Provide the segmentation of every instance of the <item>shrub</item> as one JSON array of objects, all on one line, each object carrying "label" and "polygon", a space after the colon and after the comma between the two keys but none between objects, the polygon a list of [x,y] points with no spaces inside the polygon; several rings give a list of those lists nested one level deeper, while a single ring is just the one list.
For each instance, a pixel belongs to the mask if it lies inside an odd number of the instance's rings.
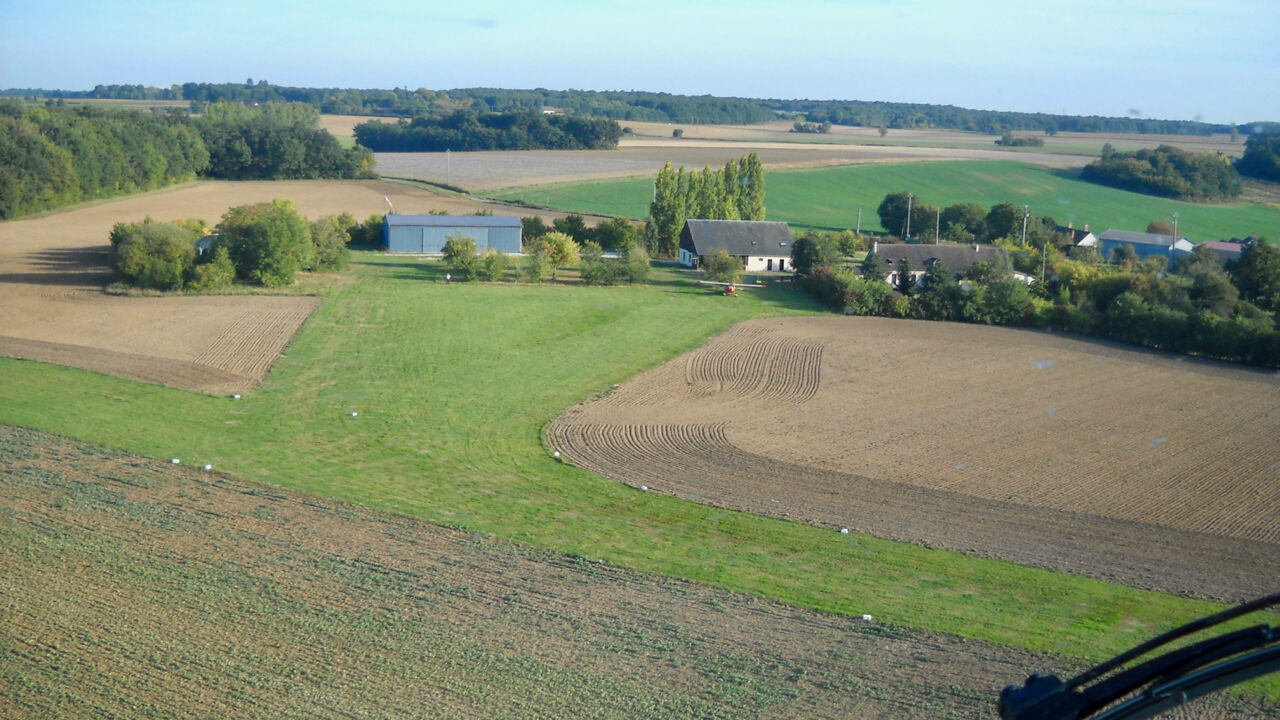
[{"label": "shrub", "polygon": [[622,268],[619,262],[605,259],[600,245],[594,241],[587,241],[583,246],[581,252],[581,274],[584,281],[589,284],[596,285],[613,285],[620,277]]},{"label": "shrub", "polygon": [[479,270],[481,277],[489,281],[499,281],[504,280],[509,263],[509,257],[505,254],[490,248],[479,256]]},{"label": "shrub", "polygon": [[624,248],[622,255],[622,276],[628,283],[647,282],[651,268],[650,257],[644,245],[638,242],[633,242]]},{"label": "shrub", "polygon": [[346,246],[350,236],[340,216],[331,215],[311,223],[310,230],[312,242],[315,248],[315,269],[323,271],[341,270],[348,265],[350,255]]},{"label": "shrub", "polygon": [[139,287],[163,290],[181,289],[191,273],[195,262],[195,237],[187,230],[171,223],[161,223],[148,218],[141,223],[132,224],[118,223],[113,227],[110,237],[112,247],[110,263],[123,281]]},{"label": "shrub", "polygon": [[192,290],[205,291],[223,288],[232,284],[236,274],[235,267],[225,246],[214,249],[211,260],[196,265],[193,272],[193,277],[188,285]]},{"label": "shrub", "polygon": [[741,261],[730,255],[723,248],[704,257],[703,266],[708,280],[715,282],[737,282],[741,276],[743,270]]},{"label": "shrub", "polygon": [[461,280],[474,280],[479,274],[479,261],[475,238],[458,233],[446,236],[446,242],[443,249],[442,260]]}]

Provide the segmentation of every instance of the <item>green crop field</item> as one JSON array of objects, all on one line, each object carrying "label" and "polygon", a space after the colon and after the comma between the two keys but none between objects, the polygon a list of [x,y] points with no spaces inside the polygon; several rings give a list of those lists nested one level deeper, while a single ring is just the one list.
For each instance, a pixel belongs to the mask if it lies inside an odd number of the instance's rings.
[{"label": "green crop field", "polygon": [[246,480],[275,484],[632,568],[708,583],[805,607],[845,614],[871,613],[885,622],[1085,659],[1107,657],[1162,629],[1218,609],[1217,605],[999,562],[708,507],[653,493],[644,493],[552,460],[540,442],[540,429],[566,407],[694,346],[743,318],[817,311],[803,296],[782,288],[731,299],[699,289],[683,271],[659,271],[650,286],[604,288],[443,283],[438,263],[360,252],[350,282],[335,286],[260,389],[236,401],[37,363],[0,358],[0,423],[28,426],[155,457],[204,464]]},{"label": "green crop field", "polygon": [[[1181,202],[1117,190],[1082,181],[1061,172],[1015,162],[991,161],[931,162],[855,165],[810,169],[774,170],[766,173],[766,201],[769,219],[786,221],[796,228],[843,229],[856,227],[861,207],[863,229],[882,232],[875,210],[886,194],[899,191],[913,192],[919,201],[940,206],[969,201],[988,206],[1005,201],[1029,206],[1032,214],[1050,216],[1063,225],[1072,220],[1078,228],[1087,223],[1096,233],[1109,228],[1142,231],[1151,220],[1170,219],[1177,212],[1180,232],[1195,241],[1247,236],[1253,232],[1273,238],[1280,237],[1280,207],[1243,203],[1216,205]],[[496,194],[497,198],[586,213],[645,218],[652,191],[651,178],[577,182],[523,188]]]}]

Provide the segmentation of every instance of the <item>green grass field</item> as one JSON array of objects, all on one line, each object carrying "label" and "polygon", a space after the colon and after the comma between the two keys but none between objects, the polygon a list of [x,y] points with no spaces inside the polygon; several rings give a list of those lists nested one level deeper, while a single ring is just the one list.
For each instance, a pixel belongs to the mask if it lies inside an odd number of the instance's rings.
[{"label": "green grass field", "polygon": [[1173,625],[1217,609],[1216,605],[1003,563],[732,512],[632,489],[552,460],[540,442],[540,428],[569,406],[696,345],[742,318],[819,311],[799,293],[776,288],[732,299],[709,293],[680,271],[657,270],[652,286],[607,288],[442,283],[437,263],[358,252],[352,282],[336,286],[259,389],[236,401],[37,363],[0,358],[0,420],[189,464],[209,463],[240,478],[285,486],[647,571],[700,581],[811,608],[847,614],[871,613],[886,622],[1093,660],[1108,656]]},{"label": "green grass field", "polygon": [[[875,210],[886,194],[899,191],[913,192],[920,201],[939,206],[971,201],[987,207],[1003,201],[1028,206],[1033,214],[1049,216],[1064,225],[1070,220],[1078,227],[1088,224],[1097,233],[1109,228],[1143,231],[1150,221],[1179,215],[1179,231],[1194,241],[1247,236],[1253,232],[1273,238],[1280,237],[1280,208],[1246,203],[1212,205],[1181,202],[1112,189],[1079,180],[1056,171],[1015,162],[952,162],[934,162],[854,165],[825,168],[769,171],[766,176],[766,201],[769,219],[786,221],[796,228],[840,229],[857,227],[859,207],[862,211],[862,229],[882,232]],[[650,178],[569,183],[531,187],[499,193],[494,197],[578,212],[644,218],[653,192]]]}]

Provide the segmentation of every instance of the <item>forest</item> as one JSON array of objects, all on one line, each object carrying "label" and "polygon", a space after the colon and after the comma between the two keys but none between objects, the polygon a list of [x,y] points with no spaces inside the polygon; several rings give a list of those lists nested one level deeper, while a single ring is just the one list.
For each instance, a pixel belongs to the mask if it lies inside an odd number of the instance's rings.
[{"label": "forest", "polygon": [[30,104],[14,99],[0,100],[0,219],[8,219],[85,201],[150,190],[201,177],[229,179],[341,178],[372,176],[373,154],[361,146],[344,150],[333,136],[319,127],[319,112],[307,105],[269,105],[258,108],[229,104],[211,104],[198,119],[183,113]]},{"label": "forest", "polygon": [[413,152],[481,150],[522,150],[539,149],[570,150],[615,148],[623,132],[615,120],[572,115],[547,115],[531,110],[501,113],[481,113],[457,110],[441,116],[419,116],[410,121],[397,123],[370,121],[357,125],[354,130],[358,144],[378,152]]}]

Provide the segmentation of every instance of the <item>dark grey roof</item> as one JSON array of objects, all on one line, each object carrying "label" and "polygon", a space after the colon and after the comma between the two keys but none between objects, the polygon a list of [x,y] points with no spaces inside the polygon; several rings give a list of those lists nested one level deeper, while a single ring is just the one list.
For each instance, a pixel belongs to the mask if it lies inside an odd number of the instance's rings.
[{"label": "dark grey roof", "polygon": [[1109,229],[1097,236],[1101,240],[1105,240],[1135,244],[1158,245],[1166,248],[1174,244],[1171,236],[1160,235],[1142,232]]},{"label": "dark grey roof", "polygon": [[413,215],[389,214],[385,216],[387,226],[466,227],[522,227],[520,219],[514,216],[484,216],[464,215],[460,216],[446,215]]},{"label": "dark grey roof", "polygon": [[1055,232],[1069,236],[1072,244],[1077,244],[1092,233],[1086,229],[1063,226],[1055,226]]},{"label": "dark grey roof", "polygon": [[999,261],[1007,254],[1004,248],[984,245],[881,244],[876,245],[876,254],[889,262],[891,267],[896,268],[904,259],[908,260],[913,271],[925,271],[936,260],[942,260],[951,271],[962,274],[967,273],[975,262],[995,263]]},{"label": "dark grey roof", "polygon": [[680,247],[696,255],[705,255],[723,248],[732,256],[763,256],[767,257],[790,256],[793,239],[788,225],[783,222],[726,220],[688,219],[682,231]]}]

